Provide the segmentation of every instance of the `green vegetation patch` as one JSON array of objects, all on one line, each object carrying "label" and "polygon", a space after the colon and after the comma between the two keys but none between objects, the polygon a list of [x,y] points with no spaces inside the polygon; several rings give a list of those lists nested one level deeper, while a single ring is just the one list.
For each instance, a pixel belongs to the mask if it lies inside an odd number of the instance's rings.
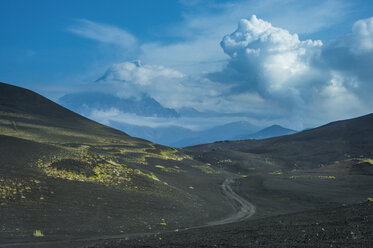
[{"label": "green vegetation patch", "polygon": [[281,175],[284,173],[281,171],[273,171],[275,172],[271,172],[268,174],[275,175]]},{"label": "green vegetation patch", "polygon": [[373,165],[373,159],[371,158],[357,158],[352,160],[357,161],[360,163],[368,163],[372,165]]},{"label": "green vegetation patch", "polygon": [[0,111],[0,117],[3,119],[15,119],[13,118],[19,119],[36,120],[40,120],[40,118],[36,118],[38,117],[32,115],[24,114],[9,112]]},{"label": "green vegetation patch", "polygon": [[71,156],[68,158],[56,158],[51,162],[44,162],[41,160],[38,161],[37,166],[39,168],[48,176],[67,180],[85,182],[96,183],[108,186],[116,186],[122,189],[140,189],[133,184],[133,178],[136,176],[146,177],[155,181],[160,181],[155,174],[152,173],[148,174],[143,172],[138,169],[133,169],[128,167],[124,164],[117,161],[112,157],[99,154],[92,154],[94,155],[86,154],[82,155],[76,154],[75,157]]},{"label": "green vegetation patch", "polygon": [[55,168],[58,170],[63,170],[75,173],[84,175],[88,177],[95,175],[94,167],[92,163],[90,163],[83,161],[71,159],[61,159],[61,160],[51,163],[50,167]]},{"label": "green vegetation patch", "polygon": [[203,173],[208,174],[217,174],[221,173],[219,171],[212,168],[210,164],[202,164],[200,165],[194,165],[191,167],[201,170]]},{"label": "green vegetation patch", "polygon": [[179,151],[175,149],[170,149],[172,150],[161,150],[160,153],[160,158],[167,160],[172,160],[181,161],[185,159],[189,159],[192,160],[191,156],[185,154],[181,154],[177,152]]},{"label": "green vegetation patch", "polygon": [[27,199],[29,194],[33,191],[41,191],[41,188],[40,181],[35,179],[16,179],[0,178],[0,198],[2,201],[11,200],[9,201],[22,200]]},{"label": "green vegetation patch", "polygon": [[157,165],[154,167],[158,168],[164,172],[169,173],[177,173],[184,172],[184,171],[180,169],[180,168],[176,166],[172,167],[166,167],[161,165]]},{"label": "green vegetation patch", "polygon": [[44,237],[44,235],[40,230],[36,230],[33,232],[33,236],[36,237]]},{"label": "green vegetation patch", "polygon": [[160,225],[164,226],[168,225],[167,224],[165,219],[161,219]]},{"label": "green vegetation patch", "polygon": [[39,160],[38,166],[45,173],[49,176],[69,180],[85,182],[89,182],[100,183],[106,185],[111,185],[126,184],[131,181],[131,174],[133,174],[133,170],[124,165],[119,165],[111,163],[107,161],[101,156],[96,157],[88,155],[84,155],[82,158],[78,157],[74,158],[63,159],[59,159],[50,163],[44,163]]},{"label": "green vegetation patch", "polygon": [[[158,150],[154,144],[150,144],[151,148],[142,148],[131,147],[121,148],[118,149],[120,153],[120,154],[124,155],[124,158],[128,161],[146,165],[148,164],[147,159],[148,158],[156,158],[164,160],[168,160],[181,161],[185,159],[193,159],[188,155],[184,154],[173,148],[169,148],[169,150]],[[150,152],[149,153],[149,149],[152,151]]]},{"label": "green vegetation patch", "polygon": [[156,181],[159,181],[160,182],[159,178],[152,172],[151,172],[148,174],[143,172],[138,169],[135,169],[134,172],[138,175],[144,176]]},{"label": "green vegetation patch", "polygon": [[292,179],[296,179],[305,178],[314,179],[329,180],[333,180],[337,178],[334,176],[318,175],[320,176],[304,175],[297,175],[295,176],[291,176],[288,178]]}]

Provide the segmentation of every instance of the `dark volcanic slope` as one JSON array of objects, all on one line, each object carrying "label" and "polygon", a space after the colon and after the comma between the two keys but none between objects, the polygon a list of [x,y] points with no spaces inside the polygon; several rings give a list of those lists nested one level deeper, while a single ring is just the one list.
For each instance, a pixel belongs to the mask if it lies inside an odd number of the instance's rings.
[{"label": "dark volcanic slope", "polygon": [[249,140],[243,141],[221,142],[185,148],[184,150],[196,159],[208,163],[214,164],[224,169],[246,175],[240,181],[237,189],[251,201],[258,209],[256,217],[300,211],[322,207],[327,207],[347,203],[353,203],[365,200],[372,195],[373,182],[372,178],[373,172],[373,114],[353,119],[334,122],[321,127],[291,135],[263,140]]},{"label": "dark volcanic slope", "polygon": [[295,134],[262,140],[251,140],[224,142],[220,142],[192,147],[186,149],[193,153],[195,151],[199,156],[202,150],[205,153],[213,150],[242,152],[242,153],[262,155],[272,158],[279,164],[291,169],[296,168],[315,168],[338,161],[350,158],[369,157],[373,157],[373,114],[369,114],[358,118],[348,120],[333,122],[324,126]]},{"label": "dark volcanic slope", "polygon": [[[64,142],[68,139],[75,140],[79,138],[83,141],[89,141],[89,135],[95,135],[111,137],[115,137],[119,136],[124,137],[130,141],[139,139],[134,139],[118,131],[92,121],[85,118],[59,105],[40,95],[29,90],[2,83],[0,83],[0,107],[2,130],[1,134],[10,134],[10,136],[15,136],[23,138],[29,138],[35,140],[48,141],[48,139],[57,143],[60,139]],[[58,132],[58,129],[64,129],[64,131],[69,133]]]},{"label": "dark volcanic slope", "polygon": [[[12,244],[16,246],[53,247],[70,243],[76,247],[96,240],[113,238],[125,233],[127,237],[137,237],[123,243],[113,242],[107,246],[215,246],[313,247],[335,246],[370,247],[372,242],[372,203],[355,204],[372,200],[373,179],[373,114],[350,120],[336,122],[314,129],[291,135],[262,140],[251,140],[231,142],[220,142],[181,149],[175,149],[132,137],[78,115],[33,92],[17,87],[0,83],[0,248]],[[235,200],[254,205],[256,212],[252,219],[239,223],[185,231],[185,227],[201,226],[209,222],[229,217],[239,206],[238,202],[229,202],[219,187],[227,177],[236,179],[227,186]],[[152,233],[154,237],[143,240],[138,234]]]},{"label": "dark volcanic slope", "polygon": [[373,247],[373,203],[368,202],[345,207],[341,207],[318,210],[286,215],[246,222],[237,223],[209,228],[204,228],[187,231],[180,233],[171,233],[161,234],[150,237],[141,238],[129,240],[119,240],[96,245],[97,248],[144,247],[265,247],[269,248],[286,247]]},{"label": "dark volcanic slope", "polygon": [[119,131],[94,122],[68,110],[31,91],[0,82],[0,244],[41,240],[54,240],[109,235],[117,235],[123,233],[157,231],[202,224],[222,217],[232,213],[234,209],[220,192],[219,184],[223,182],[225,177],[209,165],[194,160],[189,156],[173,148],[159,145],[141,139],[133,138]]}]

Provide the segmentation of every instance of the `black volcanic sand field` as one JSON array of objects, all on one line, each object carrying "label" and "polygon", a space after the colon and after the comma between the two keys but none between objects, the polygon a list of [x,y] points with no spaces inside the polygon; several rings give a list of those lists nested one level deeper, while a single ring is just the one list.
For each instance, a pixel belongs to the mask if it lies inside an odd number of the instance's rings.
[{"label": "black volcanic sand field", "polygon": [[[319,171],[305,172],[307,171],[285,173],[281,174],[255,175],[245,176],[235,182],[233,189],[256,206],[256,213],[251,219],[241,222],[205,228],[196,229],[180,232],[155,234],[148,237],[138,237],[127,240],[110,240],[102,241],[98,244],[87,245],[86,247],[217,247],[373,247],[373,202],[369,202],[372,191],[372,181],[369,176],[353,175],[349,176],[343,173],[334,173]],[[363,202],[360,204],[353,204],[357,202]]]},{"label": "black volcanic sand field", "polygon": [[162,234],[144,238],[106,242],[97,247],[150,247],[154,246],[167,247],[214,247],[322,247],[372,247],[373,231],[372,215],[373,211],[372,201],[373,193],[373,155],[373,114],[355,119],[332,123],[325,126],[293,135],[259,141],[253,140],[215,143],[185,148],[184,152],[203,162],[212,164],[218,168],[240,174],[241,178],[233,185],[233,190],[256,206],[256,214],[249,220],[232,224],[199,229],[170,234]]},{"label": "black volcanic sand field", "polygon": [[[239,246],[248,247],[371,247],[372,237],[372,203],[368,202],[373,196],[373,115],[328,124],[322,127],[287,136],[263,140],[251,140],[215,143],[179,149],[159,145],[129,136],[121,132],[91,121],[64,108],[33,92],[5,84],[0,85],[0,247],[183,247]],[[223,225],[216,225],[220,221],[240,211],[240,203],[231,195],[235,194],[245,203],[254,205],[255,213],[249,220]],[[230,197],[220,186],[229,179]],[[216,223],[207,227],[207,223]]]},{"label": "black volcanic sand field", "polygon": [[101,244],[91,245],[88,244],[84,247],[109,247],[113,248],[126,247],[274,247],[373,247],[373,203],[368,202],[345,207],[346,206],[297,213],[230,224],[206,228],[195,229],[177,233],[171,233],[159,234],[146,237],[123,240],[113,240],[101,241]]},{"label": "black volcanic sand field", "polygon": [[343,204],[351,204],[365,201],[373,196],[373,113],[359,118],[336,122],[317,128],[292,135],[258,141],[254,140],[226,142],[222,142],[186,148],[186,152],[198,160],[214,164],[223,169],[246,175],[237,186],[236,191],[253,203],[257,208],[256,218],[318,208],[337,206]]},{"label": "black volcanic sand field", "polygon": [[33,242],[97,237],[107,235],[117,235],[125,233],[156,232],[198,225],[221,218],[234,212],[234,208],[220,191],[220,185],[225,179],[225,175],[207,164],[194,160],[188,155],[178,150],[135,138],[82,117],[28,90],[0,83],[0,244],[19,244],[23,242]]}]

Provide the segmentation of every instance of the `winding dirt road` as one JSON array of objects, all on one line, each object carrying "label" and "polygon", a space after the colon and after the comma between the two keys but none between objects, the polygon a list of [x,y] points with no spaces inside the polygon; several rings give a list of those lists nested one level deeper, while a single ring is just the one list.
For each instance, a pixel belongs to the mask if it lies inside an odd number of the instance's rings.
[{"label": "winding dirt road", "polygon": [[242,221],[247,219],[254,215],[256,211],[255,206],[251,203],[233,191],[231,187],[235,180],[239,176],[229,176],[223,183],[221,187],[222,187],[223,192],[226,196],[231,202],[236,209],[237,211],[236,213],[223,219],[215,221],[210,222],[205,226],[213,226],[231,223]]},{"label": "winding dirt road", "polygon": [[[180,232],[193,229],[215,226],[220,225],[242,221],[247,219],[254,215],[256,211],[254,205],[233,191],[231,186],[239,176],[232,174],[228,174],[228,176],[225,180],[221,186],[223,194],[225,194],[227,198],[230,202],[237,212],[225,218],[207,223],[207,224],[198,226],[181,229],[178,231]],[[102,241],[115,239],[136,238],[158,234],[160,233],[138,233],[115,235],[96,236],[91,238],[80,239],[64,240],[59,240],[49,241],[16,243],[4,244],[0,244],[0,248],[9,247],[65,247],[66,244],[69,247],[77,247],[76,245],[83,243],[87,243],[97,241]],[[174,231],[165,231],[161,233],[170,233]]]}]

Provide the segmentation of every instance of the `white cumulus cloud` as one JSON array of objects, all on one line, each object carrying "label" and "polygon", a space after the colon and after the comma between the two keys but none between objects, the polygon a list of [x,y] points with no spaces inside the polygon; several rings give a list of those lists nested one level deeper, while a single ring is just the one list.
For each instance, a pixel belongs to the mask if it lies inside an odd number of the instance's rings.
[{"label": "white cumulus cloud", "polygon": [[[244,78],[249,76],[254,78],[244,83],[256,85],[269,92],[281,91],[285,88],[292,87],[300,82],[299,77],[307,73],[310,69],[309,65],[311,59],[322,45],[321,40],[314,41],[310,40],[300,41],[297,34],[291,34],[285,29],[274,27],[268,22],[262,20],[253,15],[250,20],[243,19],[239,22],[237,30],[231,34],[224,37],[221,43],[224,52],[231,57],[231,62],[232,70],[240,74],[249,73],[253,75],[242,75]],[[234,67],[239,63],[240,67]]]},{"label": "white cumulus cloud", "polygon": [[177,79],[185,76],[181,73],[172,69],[157,65],[144,65],[139,61],[132,62],[126,62],[118,64],[113,64],[108,70],[102,80],[110,80],[125,81],[142,86],[146,86],[151,84],[155,81],[167,79]]},{"label": "white cumulus cloud", "polygon": [[[273,112],[280,113],[285,118],[294,118],[295,128],[299,129],[306,125],[314,125],[335,119],[351,117],[369,112],[369,106],[371,106],[371,97],[367,96],[367,90],[372,88],[372,72],[369,68],[373,63],[372,49],[372,19],[361,20],[355,23],[351,34],[325,45],[319,40],[301,40],[298,35],[281,28],[275,27],[270,23],[260,19],[254,15],[249,19],[242,19],[234,32],[225,36],[221,42],[221,46],[229,58],[227,66],[222,71],[210,74],[210,78],[232,86],[231,96],[237,95],[243,92],[256,93],[263,99],[262,104],[267,106],[265,110],[274,105]],[[246,104],[242,100],[240,104]]]}]

